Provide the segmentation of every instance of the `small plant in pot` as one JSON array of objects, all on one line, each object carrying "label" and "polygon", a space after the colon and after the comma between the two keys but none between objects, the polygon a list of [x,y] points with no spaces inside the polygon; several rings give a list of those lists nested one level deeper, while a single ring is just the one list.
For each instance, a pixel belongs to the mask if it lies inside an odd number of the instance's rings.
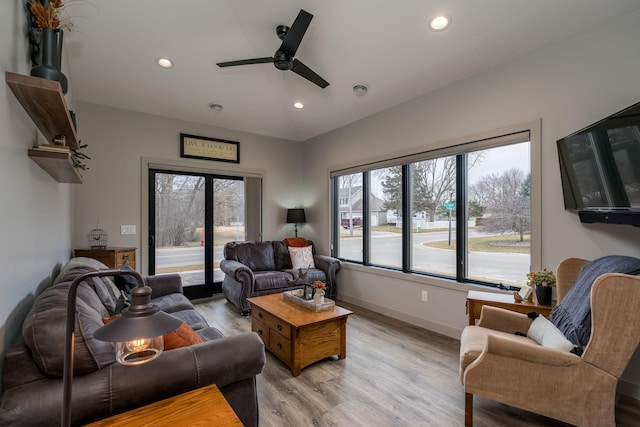
[{"label": "small plant in pot", "polygon": [[552,299],[552,289],[556,284],[556,277],[553,271],[547,270],[546,268],[541,271],[527,273],[528,285],[534,287],[538,303],[542,305],[551,305]]}]

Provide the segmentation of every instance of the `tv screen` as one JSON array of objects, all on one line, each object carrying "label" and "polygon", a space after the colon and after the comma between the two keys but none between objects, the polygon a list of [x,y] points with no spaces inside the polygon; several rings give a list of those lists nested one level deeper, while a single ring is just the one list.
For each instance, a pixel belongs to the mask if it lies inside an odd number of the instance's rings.
[{"label": "tv screen", "polygon": [[571,135],[557,141],[565,209],[580,211],[614,211],[619,210],[640,213],[640,102]]}]

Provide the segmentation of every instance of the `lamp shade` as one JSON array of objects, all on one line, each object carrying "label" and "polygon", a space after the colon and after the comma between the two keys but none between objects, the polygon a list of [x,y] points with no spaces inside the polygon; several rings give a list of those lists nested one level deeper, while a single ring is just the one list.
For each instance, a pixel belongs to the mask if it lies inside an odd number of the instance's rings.
[{"label": "lamp shade", "polygon": [[141,338],[151,338],[165,334],[178,328],[182,322],[177,318],[160,310],[156,305],[150,302],[151,289],[146,286],[142,287],[136,287],[131,290],[131,304],[127,309],[123,310],[121,316],[115,319],[94,332],[94,338],[103,341],[116,342],[133,340]]},{"label": "lamp shade", "polygon": [[306,223],[305,212],[303,208],[294,208],[292,209],[288,209],[287,212],[287,223]]}]

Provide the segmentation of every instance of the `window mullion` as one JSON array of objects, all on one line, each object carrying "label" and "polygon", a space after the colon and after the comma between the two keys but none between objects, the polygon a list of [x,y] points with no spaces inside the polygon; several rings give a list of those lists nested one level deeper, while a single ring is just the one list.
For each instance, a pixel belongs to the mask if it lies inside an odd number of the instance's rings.
[{"label": "window mullion", "polygon": [[402,268],[404,272],[409,272],[411,269],[411,244],[412,222],[411,197],[411,168],[409,164],[404,164],[402,167],[402,248],[403,252],[402,259]]},{"label": "window mullion", "polygon": [[467,238],[468,234],[466,217],[467,217],[467,154],[461,154],[456,157],[456,280],[463,283],[467,275],[466,267],[467,261]]},{"label": "window mullion", "polygon": [[362,224],[363,230],[362,234],[363,242],[363,265],[370,265],[371,234],[370,221],[371,216],[370,211],[370,171],[365,171],[362,178],[363,184],[363,194],[362,199],[363,211]]}]

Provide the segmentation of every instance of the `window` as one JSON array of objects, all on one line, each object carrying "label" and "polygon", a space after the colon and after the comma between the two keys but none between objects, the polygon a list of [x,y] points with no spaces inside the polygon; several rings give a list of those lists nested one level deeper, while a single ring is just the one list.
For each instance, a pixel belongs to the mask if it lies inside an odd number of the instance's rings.
[{"label": "window", "polygon": [[[534,126],[528,129],[455,145],[436,150],[373,163],[365,166],[331,172],[334,196],[334,235],[333,255],[347,261],[451,279],[464,283],[512,286],[517,287],[526,283],[526,274],[539,260],[539,207],[532,209],[532,196],[539,198],[539,179],[532,180],[532,164],[539,165],[539,133]],[[342,203],[346,197],[350,203]]]}]

